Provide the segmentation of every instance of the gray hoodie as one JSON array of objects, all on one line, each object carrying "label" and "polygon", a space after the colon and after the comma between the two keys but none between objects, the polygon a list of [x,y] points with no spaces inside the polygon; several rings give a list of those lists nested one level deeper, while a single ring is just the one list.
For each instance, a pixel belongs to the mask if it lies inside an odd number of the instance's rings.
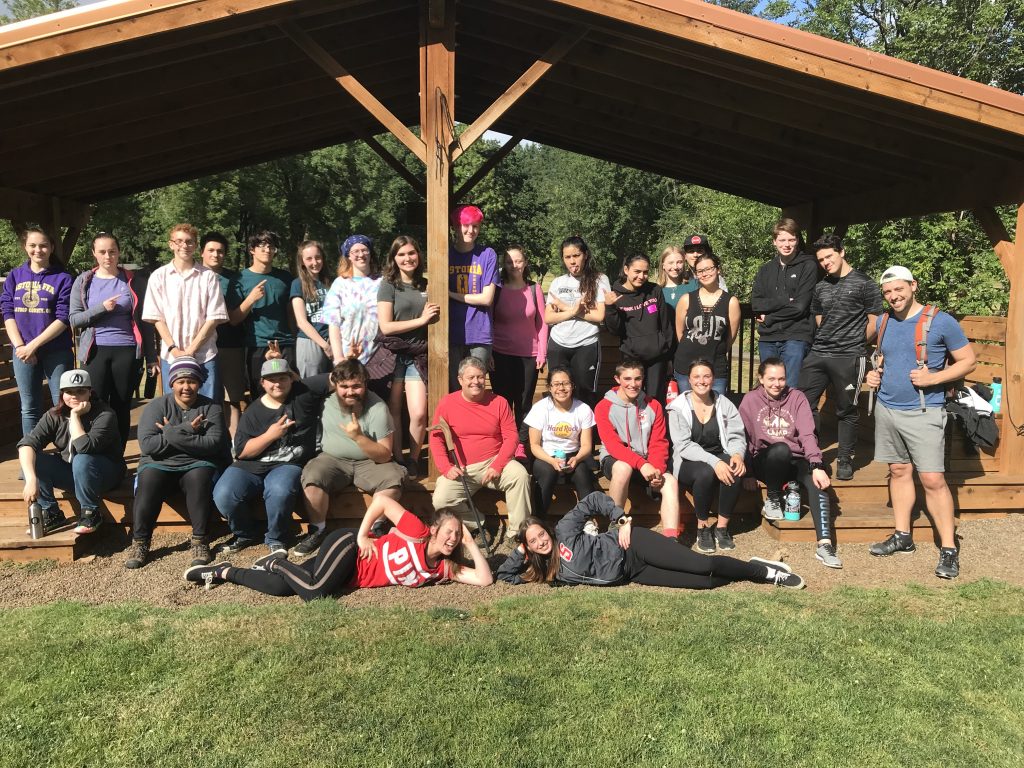
[{"label": "gray hoodie", "polygon": [[[691,439],[693,419],[693,413],[690,400],[691,390],[687,390],[674,399],[667,408],[670,434],[673,447],[673,467],[678,470],[683,460],[692,461],[702,461],[714,468],[720,460],[718,456],[709,453]],[[746,452],[746,436],[743,423],[738,410],[729,399],[712,392],[715,402],[715,410],[721,442],[726,453],[731,456],[738,454],[744,456]]]}]

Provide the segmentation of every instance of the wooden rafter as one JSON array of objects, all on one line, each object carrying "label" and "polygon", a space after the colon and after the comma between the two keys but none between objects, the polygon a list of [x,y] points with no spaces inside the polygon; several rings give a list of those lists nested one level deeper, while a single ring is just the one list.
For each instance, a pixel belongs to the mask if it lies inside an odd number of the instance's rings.
[{"label": "wooden rafter", "polygon": [[[972,210],[972,212],[988,238],[993,249],[999,258],[1005,272],[1009,276],[1012,270],[1013,262],[1014,245],[1001,219],[995,209],[991,207],[983,207]],[[1021,239],[1018,233],[1018,242]]]},{"label": "wooden rafter", "polygon": [[287,22],[279,25],[283,32],[302,50],[414,154],[422,162],[426,165],[426,147],[424,141],[418,137],[352,75],[334,59],[335,58],[293,22]]},{"label": "wooden rafter", "polygon": [[48,223],[53,219],[55,210],[61,211],[71,220],[79,220],[84,216],[88,220],[89,206],[75,200],[46,196],[9,188],[0,187],[0,217],[12,220],[33,223]]},{"label": "wooden rafter", "polygon": [[470,125],[468,129],[455,140],[456,144],[452,151],[452,158],[454,162],[498,120],[586,35],[587,31],[586,27],[575,27],[560,38]]},{"label": "wooden rafter", "polygon": [[462,185],[455,191],[452,197],[453,202],[458,202],[484,178],[522,141],[533,127],[529,126],[515,134],[490,157],[486,159]]},{"label": "wooden rafter", "polygon": [[393,170],[402,178],[422,197],[426,198],[426,186],[424,181],[411,172],[405,165],[372,136],[368,135],[363,137],[363,141]]}]

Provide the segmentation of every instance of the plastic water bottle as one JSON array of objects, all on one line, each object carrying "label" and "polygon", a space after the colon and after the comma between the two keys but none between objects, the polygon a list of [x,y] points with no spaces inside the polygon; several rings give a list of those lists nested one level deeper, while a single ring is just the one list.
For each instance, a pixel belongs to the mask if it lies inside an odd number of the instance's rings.
[{"label": "plastic water bottle", "polygon": [[564,471],[566,468],[567,454],[564,450],[560,450],[556,450],[552,453],[552,457],[559,461],[560,470]]},{"label": "plastic water bottle", "polygon": [[29,530],[32,539],[39,539],[44,536],[43,509],[37,502],[33,502],[28,508]]},{"label": "plastic water bottle", "polygon": [[670,380],[668,384],[666,394],[666,405],[674,400],[679,394],[679,388],[677,382],[674,380]]},{"label": "plastic water bottle", "polygon": [[787,486],[787,493],[785,498],[784,515],[785,520],[800,520],[800,500],[799,485],[795,482],[790,481]]},{"label": "plastic water bottle", "polygon": [[1003,395],[1001,377],[993,377],[992,384],[991,382],[992,396],[990,403],[994,412],[998,413],[1001,409],[1002,393]]}]

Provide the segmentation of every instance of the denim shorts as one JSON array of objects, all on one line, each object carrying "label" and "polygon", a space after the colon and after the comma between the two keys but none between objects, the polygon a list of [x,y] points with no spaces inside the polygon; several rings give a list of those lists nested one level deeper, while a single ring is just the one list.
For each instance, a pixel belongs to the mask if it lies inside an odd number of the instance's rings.
[{"label": "denim shorts", "polygon": [[418,381],[422,380],[419,372],[415,365],[414,360],[411,356],[401,354],[396,356],[393,377],[394,380],[410,381]]}]

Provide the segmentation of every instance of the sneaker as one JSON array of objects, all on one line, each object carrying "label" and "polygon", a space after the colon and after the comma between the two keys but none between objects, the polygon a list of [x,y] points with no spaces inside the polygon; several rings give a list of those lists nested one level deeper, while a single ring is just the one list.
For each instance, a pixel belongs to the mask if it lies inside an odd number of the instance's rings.
[{"label": "sneaker", "polygon": [[736,547],[732,536],[728,529],[723,527],[717,527],[714,529],[715,533],[715,540],[719,550],[734,550]]},{"label": "sneaker", "polygon": [[205,589],[209,589],[215,584],[224,582],[224,578],[220,574],[227,568],[232,566],[229,562],[226,561],[214,564],[209,564],[193,565],[184,572],[183,577],[190,582],[204,585]]},{"label": "sneaker", "polygon": [[838,556],[834,544],[830,543],[822,543],[818,544],[815,556],[820,561],[827,567],[837,569],[842,569],[842,562]]},{"label": "sneaker", "polygon": [[44,535],[52,532],[66,525],[68,522],[64,512],[57,506],[43,510],[43,521]]},{"label": "sneaker", "polygon": [[708,527],[698,528],[696,542],[696,547],[698,551],[705,553],[713,554],[716,550],[715,541],[715,536],[712,528]]},{"label": "sneaker", "polygon": [[873,544],[868,548],[871,555],[883,557],[897,553],[902,554],[911,553],[915,551],[916,547],[911,537],[893,533],[885,541]]},{"label": "sneaker", "polygon": [[279,552],[272,552],[255,560],[251,568],[254,570],[258,570],[270,572],[272,562],[282,558]]},{"label": "sneaker", "polygon": [[282,544],[276,542],[268,545],[267,544],[270,556],[286,559],[288,558],[288,549]]},{"label": "sneaker", "polygon": [[92,533],[102,524],[102,517],[97,510],[83,510],[79,517],[78,522],[73,531],[77,534],[87,534]]},{"label": "sneaker", "polygon": [[837,463],[836,478],[839,480],[847,481],[852,479],[854,474],[854,470],[852,458],[843,457],[838,459]]},{"label": "sneaker", "polygon": [[140,540],[134,540],[129,551],[129,555],[124,564],[125,569],[139,569],[145,564],[148,558],[150,545],[148,541]]},{"label": "sneaker", "polygon": [[769,491],[763,504],[762,513],[765,519],[770,520],[780,520],[784,519],[783,507],[780,495],[777,491]]},{"label": "sneaker", "polygon": [[781,561],[774,561],[758,557],[753,557],[748,560],[748,562],[755,562],[774,569],[791,573],[792,569],[789,565]]},{"label": "sneaker", "polygon": [[753,557],[748,561],[758,563],[770,568],[775,569],[775,576],[768,582],[776,586],[793,589],[803,589],[806,585],[803,578],[793,572],[790,566],[780,561],[773,561],[766,559],[757,557]]},{"label": "sneaker", "polygon": [[213,560],[209,544],[201,537],[193,536],[191,540],[191,555],[192,557],[191,566],[200,566],[209,564]]},{"label": "sneaker", "polygon": [[954,549],[944,549],[940,549],[939,562],[935,570],[935,575],[940,578],[947,579],[953,579],[959,577],[959,563],[958,552]]},{"label": "sneaker", "polygon": [[291,551],[299,557],[306,557],[316,552],[327,535],[327,531],[326,527],[319,530],[310,525],[309,532],[305,535]]},{"label": "sneaker", "polygon": [[226,554],[230,555],[239,553],[243,550],[261,543],[256,539],[252,539],[244,537],[234,536],[219,547],[218,552],[222,554]]},{"label": "sneaker", "polygon": [[413,481],[419,480],[421,476],[419,470],[419,460],[410,458],[401,464],[406,468],[406,479]]}]

